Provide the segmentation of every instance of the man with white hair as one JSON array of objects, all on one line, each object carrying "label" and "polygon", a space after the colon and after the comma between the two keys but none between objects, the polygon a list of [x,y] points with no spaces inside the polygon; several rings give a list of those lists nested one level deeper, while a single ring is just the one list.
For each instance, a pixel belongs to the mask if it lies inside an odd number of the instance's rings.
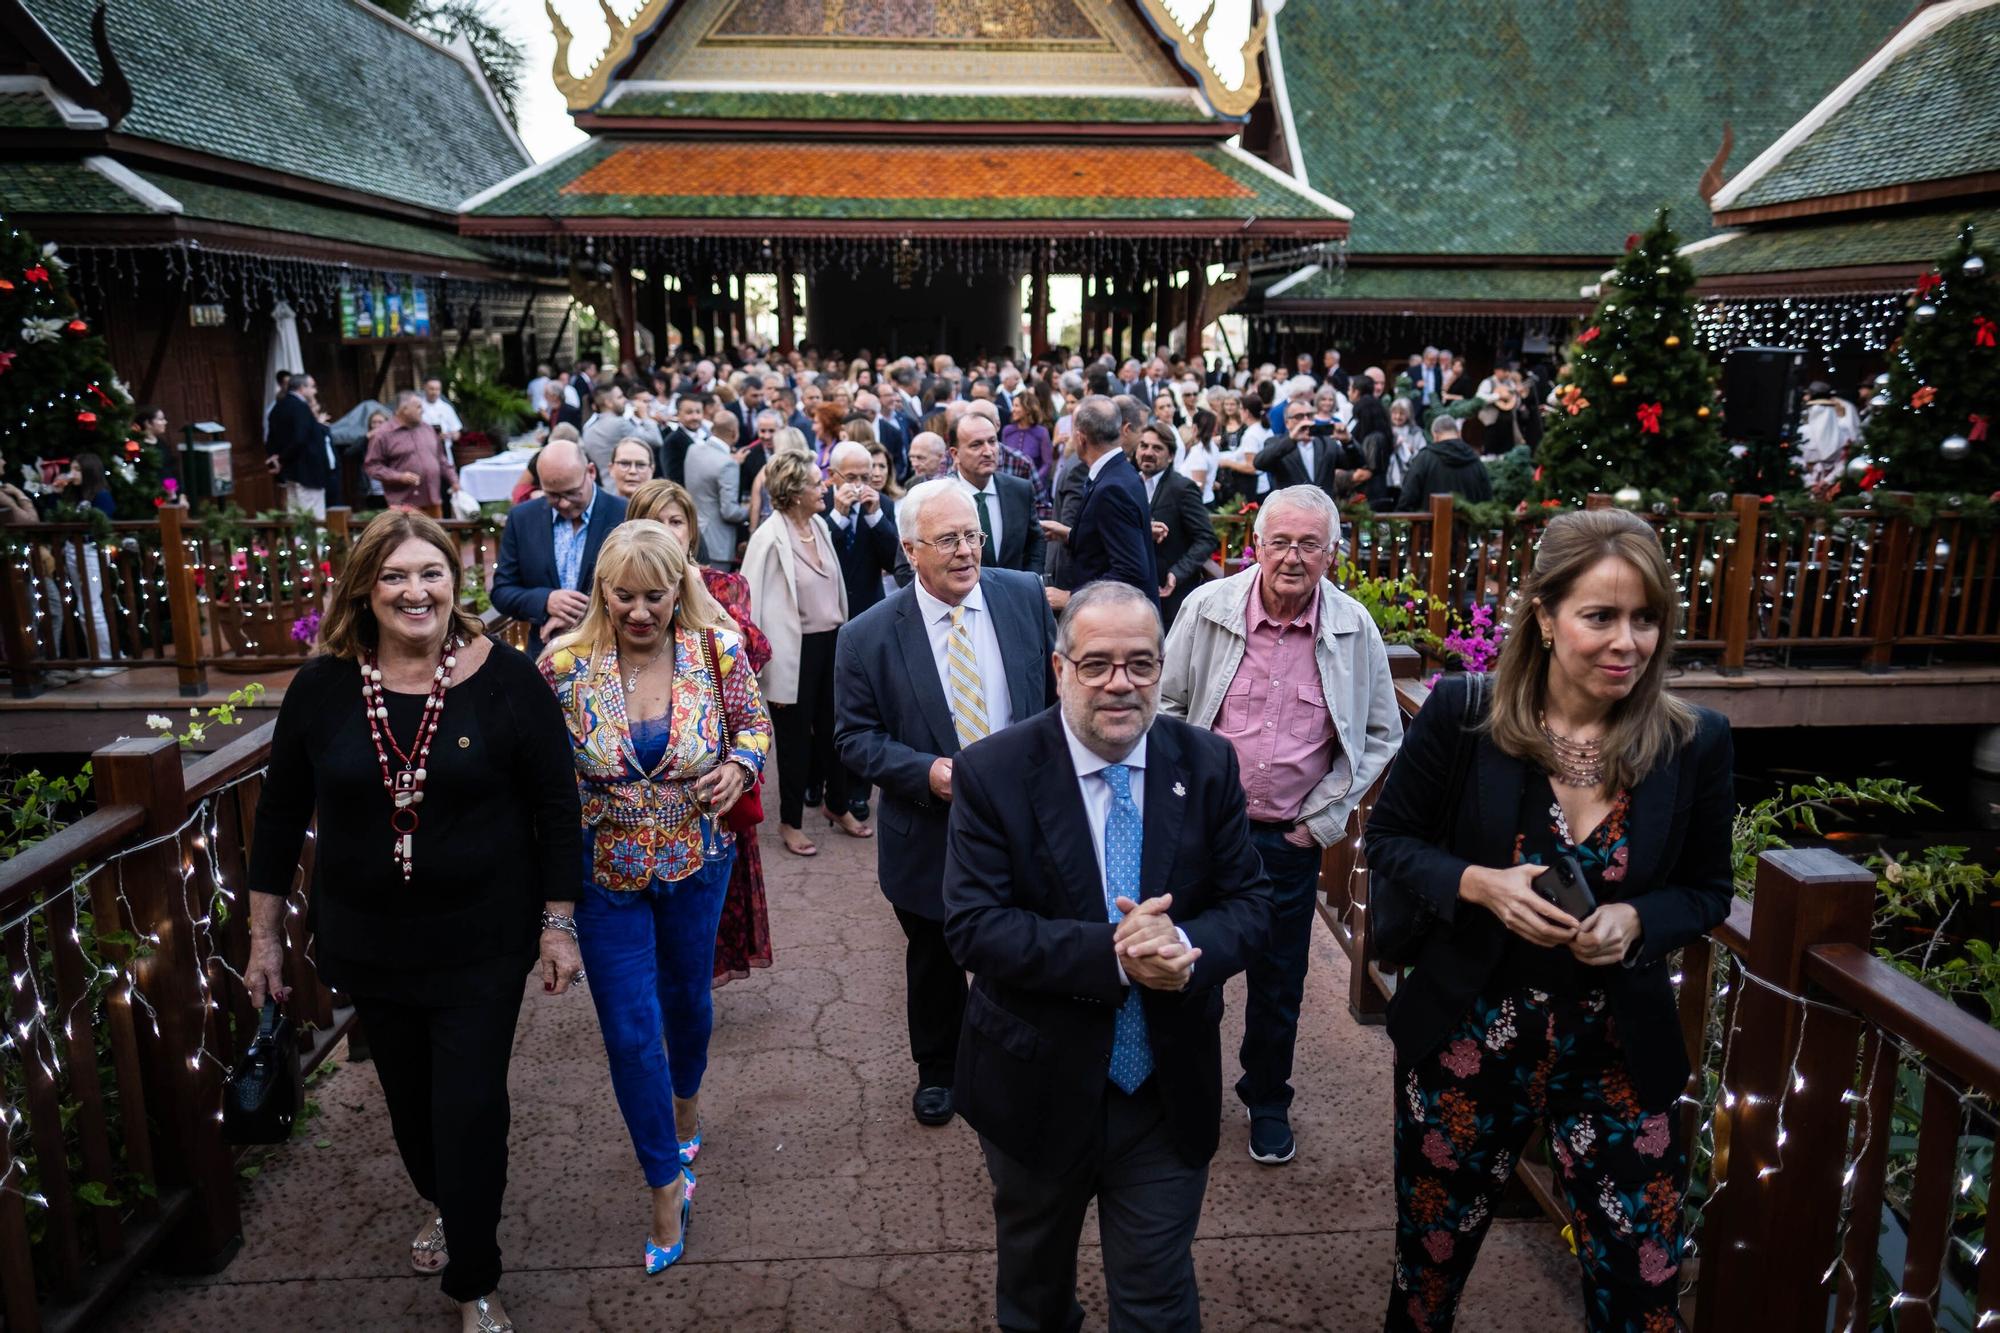
[{"label": "man with white hair", "polygon": [[1236,576],[1202,585],[1186,598],[1165,645],[1160,711],[1214,731],[1235,748],[1254,841],[1272,881],[1275,909],[1271,943],[1246,968],[1247,996],[1236,1093],[1250,1115],[1249,1156],[1266,1166],[1289,1162],[1297,1150],[1289,1119],[1293,1054],[1308,958],[1322,849],[1344,838],[1349,815],[1398,750],[1403,732],[1382,637],[1365,608],[1325,580],[1338,551],[1340,518],[1336,503],[1317,485],[1298,485],[1272,491],[1256,514],[1256,563]]},{"label": "man with white hair", "polygon": [[884,576],[895,572],[897,551],[896,524],[880,494],[869,484],[872,457],[866,445],[844,440],[830,451],[827,470],[828,493],[823,507],[847,588],[850,617],[882,600]]},{"label": "man with white hair", "polygon": [[847,623],[836,644],[836,741],[841,762],[863,782],[882,789],[877,878],[906,935],[907,1023],[918,1076],[911,1110],[921,1124],[936,1126],[950,1122],[959,1037],[967,996],[965,973],[945,946],[941,889],[955,755],[982,736],[1039,714],[1053,697],[1054,624],[1035,575],[991,568],[982,559],[985,539],[966,486],[953,479],[933,479],[913,487],[898,504],[902,546],[915,573],[913,581]]},{"label": "man with white hair", "polygon": [[1295,374],[1282,382],[1276,399],[1267,417],[1267,424],[1273,434],[1283,434],[1286,409],[1294,400],[1303,399],[1312,402],[1317,386],[1316,381],[1308,374]]}]

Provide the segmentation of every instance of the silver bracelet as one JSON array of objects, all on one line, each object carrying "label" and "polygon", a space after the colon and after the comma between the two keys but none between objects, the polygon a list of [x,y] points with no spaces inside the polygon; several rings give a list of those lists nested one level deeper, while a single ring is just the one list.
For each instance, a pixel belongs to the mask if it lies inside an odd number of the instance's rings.
[{"label": "silver bracelet", "polygon": [[574,916],[561,915],[545,910],[542,915],[541,922],[544,930],[555,930],[567,934],[574,942],[577,937],[577,926]]}]

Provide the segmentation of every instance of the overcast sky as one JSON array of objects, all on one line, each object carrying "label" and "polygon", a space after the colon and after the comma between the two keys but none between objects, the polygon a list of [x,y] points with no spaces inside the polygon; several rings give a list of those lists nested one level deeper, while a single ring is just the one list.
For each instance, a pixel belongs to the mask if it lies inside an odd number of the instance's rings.
[{"label": "overcast sky", "polygon": [[[522,93],[520,135],[538,161],[551,157],[585,137],[575,126],[551,77],[554,42],[543,0],[487,0],[492,17],[523,45],[527,54]],[[580,74],[603,48],[607,31],[597,5],[579,0],[554,0],[574,35],[572,65]],[[631,0],[616,4],[621,13],[632,7]]]}]

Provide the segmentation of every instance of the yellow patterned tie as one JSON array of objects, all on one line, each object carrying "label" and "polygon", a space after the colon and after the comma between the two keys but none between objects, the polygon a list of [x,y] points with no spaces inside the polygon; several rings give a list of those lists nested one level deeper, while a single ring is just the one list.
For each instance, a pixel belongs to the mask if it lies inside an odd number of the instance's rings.
[{"label": "yellow patterned tie", "polygon": [[951,630],[948,636],[948,674],[955,728],[961,746],[966,746],[988,735],[990,731],[981,676],[963,617],[963,607],[951,608]]}]

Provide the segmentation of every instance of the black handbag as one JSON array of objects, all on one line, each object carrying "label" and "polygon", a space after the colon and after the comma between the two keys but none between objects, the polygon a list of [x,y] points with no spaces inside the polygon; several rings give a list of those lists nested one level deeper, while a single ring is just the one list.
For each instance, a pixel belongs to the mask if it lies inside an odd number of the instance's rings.
[{"label": "black handbag", "polygon": [[262,1011],[258,1032],[241,1062],[231,1071],[224,1088],[223,1141],[233,1144],[275,1144],[287,1141],[303,1099],[303,1086],[292,1020],[282,1015],[275,1000],[267,1000]]},{"label": "black handbag", "polygon": [[[1397,885],[1371,869],[1367,918],[1371,958],[1381,967],[1398,969],[1413,965],[1436,919],[1426,899]],[[1438,832],[1439,841],[1447,838],[1455,826],[1467,776],[1477,744],[1477,727],[1485,702],[1487,687],[1485,675],[1470,675],[1445,792],[1445,818]]]}]

